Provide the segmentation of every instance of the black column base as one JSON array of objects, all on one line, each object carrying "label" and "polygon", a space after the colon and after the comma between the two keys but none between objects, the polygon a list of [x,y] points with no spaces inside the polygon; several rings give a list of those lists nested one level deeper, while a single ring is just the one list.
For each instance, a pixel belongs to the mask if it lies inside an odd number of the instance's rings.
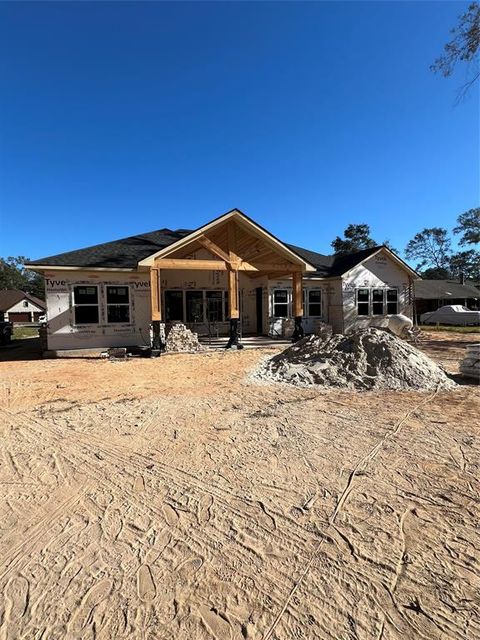
[{"label": "black column base", "polygon": [[292,335],[292,342],[296,342],[301,339],[305,336],[305,333],[302,324],[302,316],[296,316],[295,319],[294,331]]},{"label": "black column base", "polygon": [[243,345],[239,341],[239,319],[230,319],[230,336],[227,344],[225,348],[229,349],[234,347],[238,349],[243,349]]},{"label": "black column base", "polygon": [[151,353],[152,357],[158,357],[163,350],[165,346],[162,341],[161,334],[161,321],[152,321],[152,336]]}]

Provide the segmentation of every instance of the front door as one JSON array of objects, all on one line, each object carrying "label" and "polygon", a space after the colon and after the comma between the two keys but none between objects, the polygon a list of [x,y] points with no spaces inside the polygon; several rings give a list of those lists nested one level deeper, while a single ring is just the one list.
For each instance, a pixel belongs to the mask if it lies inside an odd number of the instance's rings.
[{"label": "front door", "polygon": [[264,331],[263,326],[263,288],[259,286],[256,290],[256,328],[257,334],[262,335]]}]

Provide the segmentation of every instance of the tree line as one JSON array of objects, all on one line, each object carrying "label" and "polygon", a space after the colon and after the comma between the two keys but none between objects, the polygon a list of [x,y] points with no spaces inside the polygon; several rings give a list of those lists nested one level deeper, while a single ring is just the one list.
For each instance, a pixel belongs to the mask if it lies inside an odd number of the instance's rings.
[{"label": "tree line", "polygon": [[[467,211],[458,216],[457,225],[453,228],[451,234],[445,227],[435,227],[425,228],[414,236],[407,244],[403,252],[406,259],[416,262],[416,269],[424,279],[438,279],[459,278],[461,274],[476,282],[480,282],[480,253],[477,248],[480,243],[480,208],[475,208]],[[331,245],[337,255],[374,247],[383,244],[396,253],[400,253],[387,240],[380,244],[372,238],[369,224],[351,224],[345,229],[343,238],[337,236]],[[464,250],[454,251],[452,247],[453,236],[460,236],[459,245]]]}]

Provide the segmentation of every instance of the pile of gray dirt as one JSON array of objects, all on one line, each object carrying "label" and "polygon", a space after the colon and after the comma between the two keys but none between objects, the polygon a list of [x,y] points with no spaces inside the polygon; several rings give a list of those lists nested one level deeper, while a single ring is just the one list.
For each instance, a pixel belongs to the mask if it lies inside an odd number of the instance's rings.
[{"label": "pile of gray dirt", "polygon": [[165,350],[168,352],[194,352],[205,351],[206,347],[199,342],[198,335],[190,330],[183,323],[176,323],[171,326],[166,335],[166,341]]},{"label": "pile of gray dirt", "polygon": [[455,384],[437,364],[424,353],[386,330],[375,328],[368,328],[346,335],[338,334],[326,339],[316,336],[309,336],[264,362],[254,374],[256,380],[282,382],[303,386],[316,385],[327,387],[366,390],[420,390],[424,391],[440,389],[444,390],[455,388]]}]

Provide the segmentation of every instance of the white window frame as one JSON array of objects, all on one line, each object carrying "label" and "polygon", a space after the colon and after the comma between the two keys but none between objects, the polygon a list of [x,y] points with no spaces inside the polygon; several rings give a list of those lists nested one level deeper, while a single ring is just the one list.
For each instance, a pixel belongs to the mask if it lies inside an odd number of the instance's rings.
[{"label": "white window frame", "polygon": [[[304,288],[304,317],[313,318],[323,318],[323,293],[322,289],[318,288]],[[312,315],[310,312],[310,305],[320,305],[320,315]],[[320,293],[320,302],[310,302],[310,292]]]},{"label": "white window frame", "polygon": [[[100,285],[96,284],[88,283],[82,284],[80,283],[72,284],[71,297],[73,313],[73,326],[99,326],[101,318],[100,311],[100,304],[101,300],[100,291]],[[78,288],[95,288],[97,291],[97,304],[87,303],[83,303],[77,304],[75,300],[75,289]],[[76,307],[82,307],[89,306],[87,307],[97,306],[97,312],[98,318],[97,322],[77,322],[76,315]]]},{"label": "white window frame", "polygon": [[[364,287],[357,287],[355,291],[355,305],[356,313],[358,318],[379,318],[398,314],[399,304],[400,300],[399,289],[395,287],[377,286],[366,286]],[[373,297],[373,290],[378,291],[382,291],[382,314],[373,314],[373,304],[380,304],[380,302],[374,302]],[[396,291],[396,300],[394,301],[396,305],[396,310],[393,314],[388,312],[388,291]],[[360,290],[368,290],[368,301],[358,301],[358,295]],[[358,304],[368,304],[368,314],[358,314]]]},{"label": "white window frame", "polygon": [[[385,303],[387,314],[385,315],[396,315],[399,313],[400,293],[398,288],[390,287],[386,289],[385,296]],[[395,291],[396,293],[396,300],[389,303],[388,298],[388,292],[391,291]],[[396,307],[396,311],[394,313],[390,313],[388,310],[388,305],[395,303]]]},{"label": "white window frame", "polygon": [[[271,310],[271,314],[273,318],[290,318],[292,317],[291,313],[291,309],[292,291],[285,287],[276,287],[272,289],[271,302],[272,307]],[[275,313],[275,307],[277,304],[282,306],[287,305],[287,315],[285,316],[282,315],[278,317]],[[286,302],[275,302],[275,293],[278,291],[285,291],[287,295],[286,298]]]},{"label": "white window frame", "polygon": [[[115,326],[128,324],[129,325],[133,324],[132,317],[132,304],[131,287],[129,284],[121,283],[110,283],[104,285],[104,294],[105,316],[105,324],[108,325]],[[121,321],[117,322],[113,321],[109,321],[108,316],[108,310],[109,306],[128,306],[128,321]],[[128,303],[108,303],[108,288],[126,288],[128,292]]]}]

